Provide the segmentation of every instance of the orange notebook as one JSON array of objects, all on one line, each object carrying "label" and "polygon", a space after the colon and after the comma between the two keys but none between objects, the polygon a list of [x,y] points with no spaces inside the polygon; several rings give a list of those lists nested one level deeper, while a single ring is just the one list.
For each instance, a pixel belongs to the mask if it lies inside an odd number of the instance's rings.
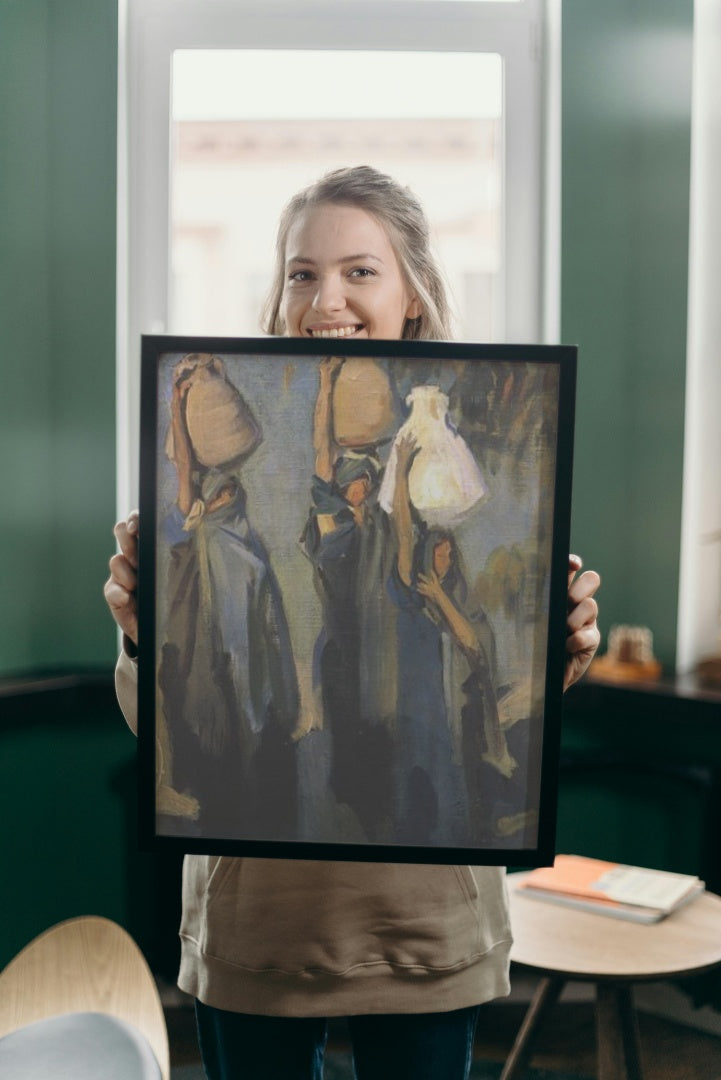
[{"label": "orange notebook", "polygon": [[703,891],[705,885],[695,876],[656,870],[573,855],[557,855],[553,867],[544,867],[531,871],[518,886],[527,896],[582,909],[645,922],[656,922]]}]

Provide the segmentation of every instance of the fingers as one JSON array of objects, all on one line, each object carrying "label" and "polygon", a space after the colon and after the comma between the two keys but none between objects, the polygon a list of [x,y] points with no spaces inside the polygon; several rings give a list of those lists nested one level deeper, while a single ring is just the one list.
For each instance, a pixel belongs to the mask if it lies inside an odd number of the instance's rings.
[{"label": "fingers", "polygon": [[331,379],[335,377],[345,362],[345,358],[337,356],[330,356],[321,358],[319,366],[321,378]]},{"label": "fingers", "polygon": [[198,366],[197,360],[193,360],[188,357],[183,357],[174,368],[172,377],[174,387],[176,387],[181,383],[189,378],[195,371]]},{"label": "fingers", "polygon": [[409,457],[421,449],[418,444],[416,435],[409,431],[404,434],[398,439],[396,444],[397,452]]},{"label": "fingers", "polygon": [[570,555],[569,559],[568,580],[568,604],[566,650],[567,658],[564,682],[564,690],[577,681],[587,670],[600,644],[600,633],[597,625],[598,605],[594,597],[601,583],[600,576],[594,571],[586,571],[575,577],[582,567],[582,560],[577,556]]},{"label": "fingers", "polygon": [[174,406],[178,407],[182,406],[183,402],[187,398],[192,382],[188,374],[177,379],[173,384],[172,391],[172,402]]},{"label": "fingers", "polygon": [[423,596],[428,597],[432,597],[434,586],[434,582],[431,575],[418,574],[416,584],[417,591]]},{"label": "fingers", "polygon": [[590,662],[600,643],[600,632],[595,622],[593,624],[584,626],[578,630],[568,635],[566,641],[566,651],[571,656],[579,654],[587,654]]},{"label": "fingers", "polygon": [[580,629],[568,635],[566,641],[566,660],[563,687],[564,691],[580,679],[588,669],[594,657],[600,643],[600,633],[595,621],[589,625],[585,625]]},{"label": "fingers", "polygon": [[125,555],[119,554],[114,554],[109,561],[110,575],[109,580],[128,592],[135,592],[137,589],[137,573],[136,568]]},{"label": "fingers", "polygon": [[406,432],[398,438],[395,444],[398,464],[403,472],[409,471],[412,463],[421,449],[417,441],[415,434],[411,432]]},{"label": "fingers", "polygon": [[598,616],[598,604],[592,595],[585,595],[579,600],[569,605],[569,610],[567,616],[567,631],[569,634],[577,631],[586,626],[590,626],[595,624]]},{"label": "fingers", "polygon": [[111,577],[106,582],[104,588],[104,595],[113,618],[122,631],[137,645],[138,637],[137,603],[135,592],[127,589],[111,573]]},{"label": "fingers", "polygon": [[573,581],[569,570],[569,579],[568,602],[569,610],[571,610],[587,598],[593,597],[600,586],[601,580],[597,572],[590,570],[586,571]]},{"label": "fingers", "polygon": [[136,594],[137,584],[139,514],[137,510],[130,513],[127,519],[116,524],[113,531],[121,551],[113,555],[109,561],[110,575],[104,586],[104,596],[114,619],[123,632],[136,644],[138,639],[137,604]]},{"label": "fingers", "polygon": [[136,509],[129,514],[127,519],[116,524],[113,531],[119,547],[122,554],[132,567],[137,568],[138,552],[139,513]]},{"label": "fingers", "polygon": [[580,556],[573,554],[569,554],[568,577],[568,587],[570,588],[573,582],[576,573],[582,569],[583,562]]}]

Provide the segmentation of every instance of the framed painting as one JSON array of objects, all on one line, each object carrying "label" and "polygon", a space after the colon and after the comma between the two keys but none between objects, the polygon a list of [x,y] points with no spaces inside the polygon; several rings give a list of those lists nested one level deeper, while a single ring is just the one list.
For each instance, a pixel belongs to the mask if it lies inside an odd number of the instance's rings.
[{"label": "framed painting", "polygon": [[139,708],[142,840],[145,846],[203,853],[376,861],[537,865],[553,861],[565,629],[576,352],[572,347],[275,338],[237,339],[152,337],[142,344]]}]

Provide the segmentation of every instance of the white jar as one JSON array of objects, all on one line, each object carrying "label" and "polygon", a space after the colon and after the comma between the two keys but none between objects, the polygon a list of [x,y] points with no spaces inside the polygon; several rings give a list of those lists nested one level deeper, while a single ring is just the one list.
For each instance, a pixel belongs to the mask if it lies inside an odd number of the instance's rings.
[{"label": "white jar", "polygon": [[464,519],[488,492],[478,465],[466,442],[456,431],[448,414],[449,398],[436,386],[418,386],[411,391],[405,402],[412,408],[409,416],[394,439],[379,496],[380,504],[387,513],[392,513],[396,478],[398,440],[410,433],[419,449],[412,462],[409,474],[409,496],[412,504],[426,523],[434,527],[450,527]]}]

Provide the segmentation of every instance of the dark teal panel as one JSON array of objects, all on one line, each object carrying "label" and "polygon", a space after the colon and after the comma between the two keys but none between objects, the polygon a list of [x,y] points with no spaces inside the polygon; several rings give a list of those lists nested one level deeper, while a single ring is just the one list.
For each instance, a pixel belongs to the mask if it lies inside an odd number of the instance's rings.
[{"label": "dark teal panel", "polygon": [[557,850],[561,853],[576,853],[603,859],[683,873],[698,874],[702,866],[705,801],[704,796],[682,781],[650,777],[619,769],[606,772],[580,773],[562,778],[559,796]]},{"label": "dark teal panel", "polygon": [[567,693],[564,704],[562,761],[556,850],[699,874],[715,892],[721,880],[717,827],[721,789],[721,730],[718,723],[720,701],[670,681],[650,692],[630,686],[581,683]]},{"label": "dark teal panel", "polygon": [[38,933],[59,921],[84,914],[103,915],[125,926],[140,946],[153,970],[172,980],[177,973],[180,906],[180,857],[139,852],[137,838],[137,743],[122,719],[109,675],[64,680],[71,684],[61,689],[38,683],[25,693],[8,694],[0,686],[0,816],[7,827],[3,830],[4,887],[0,909],[0,969]]},{"label": "dark teal panel", "polygon": [[100,593],[113,547],[111,529],[114,518],[115,254],[117,0],[4,0],[0,5],[0,37],[4,64],[0,65],[0,143],[4,150],[0,190],[4,206],[0,239],[1,337],[4,353],[0,453],[6,465],[0,557],[5,571],[0,642],[0,674],[65,665],[80,667],[112,663],[116,637]]},{"label": "dark teal panel", "polygon": [[0,636],[0,671],[26,665],[47,652],[48,627],[38,613],[48,614],[54,579],[51,564],[53,483],[52,425],[53,405],[49,367],[48,164],[48,36],[46,3],[0,3],[0,41],[3,47],[0,68],[0,203],[0,325],[2,388],[0,395],[0,460],[3,464],[2,525],[0,532],[0,564],[2,568]]},{"label": "dark teal panel", "polygon": [[49,694],[39,691],[19,699],[3,699],[2,750],[0,757],[0,806],[4,823],[14,823],[3,830],[3,853],[7,869],[0,947],[0,966],[39,932],[58,921],[81,914],[102,914],[129,927],[131,868],[138,860],[133,852],[135,838],[130,831],[135,799],[134,761],[136,745],[113,702],[112,688],[102,694]]},{"label": "dark teal panel", "polygon": [[586,0],[573,0],[563,6],[563,72],[562,339],[579,345],[579,385],[572,545],[603,575],[601,626],[605,632],[615,622],[644,623],[653,629],[658,657],[672,667],[675,651],[682,474],[689,199],[692,0],[614,0],[601,6]]},{"label": "dark teal panel", "polygon": [[115,328],[117,9],[116,0],[74,0],[50,6],[52,100],[50,110],[50,141],[52,188],[50,200],[51,258],[51,311],[53,338],[55,452],[60,482],[56,489],[57,555],[65,570],[58,584],[61,609],[74,612],[71,634],[58,635],[53,644],[60,664],[111,662],[116,639],[100,592],[113,546],[111,529],[115,514]]}]

